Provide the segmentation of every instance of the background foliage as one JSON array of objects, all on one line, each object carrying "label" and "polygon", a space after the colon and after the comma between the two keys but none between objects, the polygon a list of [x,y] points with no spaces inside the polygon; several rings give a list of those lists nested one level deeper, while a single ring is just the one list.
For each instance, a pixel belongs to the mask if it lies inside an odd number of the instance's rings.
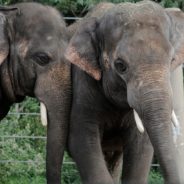
[{"label": "background foliage", "polygon": [[[104,1],[116,3],[123,2],[137,2],[141,0],[32,0],[35,2],[39,2],[43,4],[47,4],[53,6],[57,8],[66,16],[82,16],[92,7],[96,4],[100,2],[104,2]],[[184,10],[184,0],[153,0],[156,2],[160,3],[162,6],[167,7],[178,7]],[[12,4],[19,2],[30,2],[30,0],[0,0],[0,3],[3,4],[7,5]]]},{"label": "background foliage", "polygon": [[[9,114],[0,124],[0,184],[44,184],[45,182],[45,139],[11,138],[3,138],[2,136],[16,135],[25,136],[46,136],[46,128],[41,125],[40,121],[40,117],[37,115],[31,115]],[[103,0],[35,0],[35,2],[39,2],[45,4],[51,5],[57,8],[66,16],[82,16],[92,7],[97,3]],[[71,158],[65,153],[65,161],[70,163],[64,165],[63,170],[63,175],[62,179],[64,184],[80,184],[80,178],[76,169],[76,166],[71,162]],[[28,99],[19,105],[14,105],[10,111],[16,113],[25,112],[30,112],[39,113],[39,106],[37,100],[30,98],[26,98]],[[163,0],[159,1],[155,1],[159,3],[165,7],[178,7],[184,10],[184,0]],[[153,169],[149,177],[149,184],[162,184],[163,180],[158,169]],[[27,0],[0,0],[0,4],[7,5],[13,4],[19,2],[27,2]],[[140,0],[109,0],[107,1],[116,3],[120,2],[136,2]],[[29,161],[27,162],[15,162],[17,161]]]}]

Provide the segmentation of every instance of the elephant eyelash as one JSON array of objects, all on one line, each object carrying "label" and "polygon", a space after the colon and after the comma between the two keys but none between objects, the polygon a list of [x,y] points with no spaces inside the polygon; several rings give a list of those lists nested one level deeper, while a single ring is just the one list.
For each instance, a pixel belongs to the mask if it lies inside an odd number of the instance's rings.
[{"label": "elephant eyelash", "polygon": [[40,52],[35,54],[34,53],[33,59],[35,62],[42,66],[47,65],[51,60],[50,56],[49,56],[45,53]]},{"label": "elephant eyelash", "polygon": [[115,68],[119,74],[123,74],[127,72],[128,68],[128,66],[126,62],[122,59],[120,59],[118,58],[115,62],[114,64]]},{"label": "elephant eyelash", "polygon": [[175,60],[175,58],[172,58],[171,63],[172,64]]}]

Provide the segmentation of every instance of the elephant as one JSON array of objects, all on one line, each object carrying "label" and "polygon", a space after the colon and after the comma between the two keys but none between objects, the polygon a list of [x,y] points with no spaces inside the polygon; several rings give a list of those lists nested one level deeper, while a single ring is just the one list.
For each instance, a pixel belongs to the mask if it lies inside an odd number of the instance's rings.
[{"label": "elephant", "polygon": [[[178,172],[179,168],[175,154],[175,146],[173,140],[172,126],[171,121],[176,127],[178,123],[173,110],[172,97],[172,91],[170,81],[170,74],[176,67],[183,63],[184,43],[184,15],[181,11],[169,9],[165,9],[156,3],[149,1],[142,1],[136,4],[132,3],[108,4],[108,8],[103,10],[98,14],[92,14],[79,22],[78,27],[73,35],[65,52],[65,56],[68,61],[72,63],[72,106],[70,120],[68,142],[68,149],[70,154],[76,163],[84,184],[112,184],[117,182],[113,180],[113,172],[118,166],[117,164],[123,161],[122,184],[146,184],[152,158],[153,154],[153,149],[157,156],[163,173],[165,184],[180,184],[184,183],[180,178]],[[71,35],[74,29],[75,25],[70,28]]]},{"label": "elephant", "polygon": [[64,57],[64,52],[68,44],[69,38],[68,32],[64,20],[58,11],[51,7],[42,5],[38,3],[20,3],[12,6],[0,7],[0,89],[0,119],[4,118],[8,112],[12,104],[22,102],[26,96],[35,97],[44,105],[41,106],[46,115],[42,116],[48,120],[47,131],[46,175],[48,184],[59,184],[61,181],[61,166],[66,143],[68,125],[70,112],[71,90],[71,66]]}]

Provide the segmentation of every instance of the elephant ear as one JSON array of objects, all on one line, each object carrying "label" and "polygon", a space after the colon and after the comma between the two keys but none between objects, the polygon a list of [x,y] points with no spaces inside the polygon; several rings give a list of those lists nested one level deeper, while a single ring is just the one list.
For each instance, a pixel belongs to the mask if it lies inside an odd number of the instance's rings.
[{"label": "elephant ear", "polygon": [[8,29],[8,25],[7,18],[9,14],[9,12],[16,10],[18,9],[14,7],[8,7],[0,6],[0,66],[7,57],[9,53],[9,46]]},{"label": "elephant ear", "polygon": [[91,18],[84,20],[84,21],[80,26],[80,27],[75,33],[70,41],[68,48],[66,50],[65,55],[66,59],[70,61],[73,64],[77,66],[81,69],[86,72],[96,80],[100,80],[101,76],[101,72],[100,67],[98,63],[98,46],[96,32],[98,25],[96,18]]},{"label": "elephant ear", "polygon": [[9,52],[9,46],[8,39],[6,31],[6,19],[5,15],[0,12],[0,66],[7,57]]},{"label": "elephant ear", "polygon": [[171,24],[170,31],[170,40],[172,45],[174,49],[175,55],[172,61],[171,65],[171,69],[172,71],[178,67],[179,65],[184,63],[184,14],[180,9],[174,8],[167,8],[169,9],[165,9],[167,14],[168,14]]}]

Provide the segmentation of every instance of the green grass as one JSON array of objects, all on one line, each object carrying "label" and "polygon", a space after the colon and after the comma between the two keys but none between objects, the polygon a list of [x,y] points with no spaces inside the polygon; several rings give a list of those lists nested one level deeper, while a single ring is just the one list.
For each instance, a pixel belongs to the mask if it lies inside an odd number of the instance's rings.
[{"label": "green grass", "polygon": [[152,170],[150,173],[149,178],[149,184],[163,184],[164,183],[163,178],[160,173],[160,172]]},{"label": "green grass", "polygon": [[[9,178],[5,183],[0,181],[0,184],[45,184],[46,182],[45,175],[37,175],[30,177],[22,175],[18,176],[14,175],[16,176],[11,175]],[[71,169],[71,171],[69,170],[63,174],[62,183],[65,184],[81,184],[80,179],[80,177],[78,175],[76,170]],[[152,171],[149,176],[149,183],[147,184],[163,184],[163,179],[159,172]]]},{"label": "green grass", "polygon": [[0,182],[2,184],[45,184],[46,182],[45,177],[43,176],[35,176],[31,178],[29,178],[25,176],[12,176],[8,179],[10,180],[5,182],[7,183],[2,183]]}]

